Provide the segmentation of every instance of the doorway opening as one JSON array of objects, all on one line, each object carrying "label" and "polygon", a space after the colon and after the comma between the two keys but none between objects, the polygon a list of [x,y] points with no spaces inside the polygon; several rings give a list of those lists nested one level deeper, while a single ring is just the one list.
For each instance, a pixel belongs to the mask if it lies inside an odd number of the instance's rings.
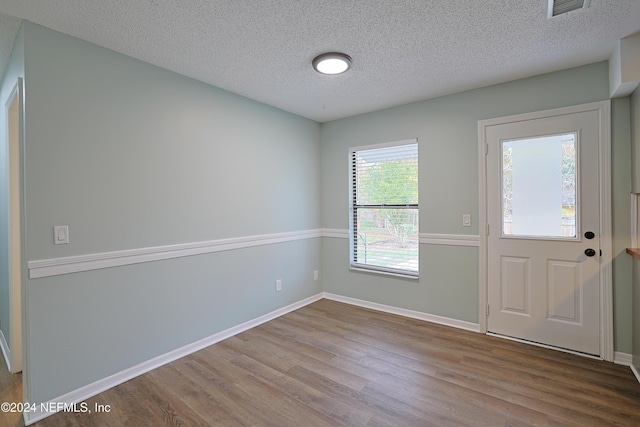
[{"label": "doorway opening", "polygon": [[2,263],[4,267],[2,308],[0,322],[0,343],[9,371],[13,373],[21,372],[23,367],[22,294],[23,269],[22,240],[22,169],[21,165],[22,153],[22,127],[23,121],[22,110],[23,102],[22,79],[19,78],[5,104],[6,144],[3,148],[5,161],[4,166],[7,178],[3,193],[4,197],[1,202],[2,210],[0,214],[2,218]]},{"label": "doorway opening", "polygon": [[480,331],[592,355],[610,361],[614,359],[611,254],[610,123],[610,103],[605,101],[576,106],[479,121],[480,223],[483,230],[480,237]]}]

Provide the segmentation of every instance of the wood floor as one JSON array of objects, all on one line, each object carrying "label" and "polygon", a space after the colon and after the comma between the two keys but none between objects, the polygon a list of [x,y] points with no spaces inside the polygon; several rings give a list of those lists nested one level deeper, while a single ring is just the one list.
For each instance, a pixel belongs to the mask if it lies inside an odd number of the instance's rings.
[{"label": "wood floor", "polygon": [[110,413],[75,414],[59,413],[35,424],[39,426],[309,426],[523,426],[536,425],[611,426],[640,426],[640,386],[629,368],[470,332],[355,307],[328,300],[321,300],[120,385],[86,401],[91,409],[95,404],[110,405]]},{"label": "wood floor", "polygon": [[[7,402],[14,402],[12,403],[22,402],[22,375],[9,373],[4,357],[0,353],[0,403]],[[13,427],[24,426],[22,414],[18,413],[6,413],[0,412],[0,427]]]}]

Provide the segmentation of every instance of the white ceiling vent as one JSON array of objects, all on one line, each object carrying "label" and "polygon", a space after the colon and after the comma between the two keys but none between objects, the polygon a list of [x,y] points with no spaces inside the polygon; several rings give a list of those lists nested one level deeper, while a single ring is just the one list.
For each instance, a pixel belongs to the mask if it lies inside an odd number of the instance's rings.
[{"label": "white ceiling vent", "polygon": [[548,18],[550,18],[571,12],[582,9],[586,9],[589,5],[591,0],[549,0],[548,5]]}]

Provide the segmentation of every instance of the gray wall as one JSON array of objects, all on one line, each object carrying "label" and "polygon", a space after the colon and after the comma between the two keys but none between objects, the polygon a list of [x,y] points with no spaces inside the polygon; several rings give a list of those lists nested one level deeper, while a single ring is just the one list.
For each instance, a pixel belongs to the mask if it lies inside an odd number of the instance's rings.
[{"label": "gray wall", "polygon": [[[418,137],[420,152],[420,232],[442,234],[478,234],[478,143],[477,124],[479,120],[609,99],[608,64],[604,62],[411,104],[324,124],[322,130],[322,219],[324,228],[348,229],[348,147]],[[356,298],[472,322],[478,322],[478,248],[421,244],[420,280],[416,282],[350,271],[348,259],[348,239],[328,238],[323,246],[324,291]],[[629,243],[629,192],[630,178],[629,141],[625,129],[628,114],[624,100],[613,104],[613,194],[614,234],[615,350],[627,353],[631,351],[630,307],[631,285],[631,270],[629,258],[624,252]],[[472,213],[472,228],[461,227],[463,213]]]},{"label": "gray wall", "polygon": [[632,332],[632,296],[633,264],[632,259],[626,252],[626,248],[631,246],[631,206],[630,202],[631,186],[631,147],[629,97],[612,100],[611,107],[612,121],[612,151],[612,202],[613,262],[614,334],[615,351],[631,354],[632,348],[631,336]]},{"label": "gray wall", "polygon": [[7,69],[0,83],[0,130],[0,176],[0,221],[0,328],[8,344],[10,345],[11,337],[10,331],[11,325],[9,299],[10,295],[9,270],[9,198],[8,167],[8,152],[6,104],[16,83],[18,78],[23,76],[24,68],[24,42],[22,30],[20,31],[16,39]]},{"label": "gray wall", "polygon": [[[319,124],[30,23],[24,23],[26,77],[26,173],[27,257],[29,261],[166,245],[320,228],[319,193]],[[30,357],[26,368],[31,379],[28,389],[30,401],[46,401],[184,345],[321,292],[321,281],[313,281],[313,271],[320,268],[320,238],[305,240],[45,278],[29,280],[27,308]],[[53,245],[53,225],[69,225],[70,245]],[[283,292],[275,293],[274,279],[283,279]]]}]

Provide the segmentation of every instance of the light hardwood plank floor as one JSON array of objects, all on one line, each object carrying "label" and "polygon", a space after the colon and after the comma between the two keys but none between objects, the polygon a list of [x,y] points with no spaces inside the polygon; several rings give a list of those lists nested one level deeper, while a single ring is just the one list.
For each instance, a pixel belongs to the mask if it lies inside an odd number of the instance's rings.
[{"label": "light hardwood plank floor", "polygon": [[640,386],[629,368],[600,361],[325,300],[321,300],[122,384],[87,401],[91,409],[95,404],[110,405],[110,413],[73,414],[59,413],[35,424],[40,427],[69,426],[469,426],[640,426]]},{"label": "light hardwood plank floor", "polygon": [[[13,403],[17,403],[22,402],[22,377],[21,373],[15,374],[11,374],[8,370],[4,357],[0,353],[0,403],[6,402]],[[7,413],[0,411],[0,427],[20,427],[24,426],[22,414],[9,412]]]}]

